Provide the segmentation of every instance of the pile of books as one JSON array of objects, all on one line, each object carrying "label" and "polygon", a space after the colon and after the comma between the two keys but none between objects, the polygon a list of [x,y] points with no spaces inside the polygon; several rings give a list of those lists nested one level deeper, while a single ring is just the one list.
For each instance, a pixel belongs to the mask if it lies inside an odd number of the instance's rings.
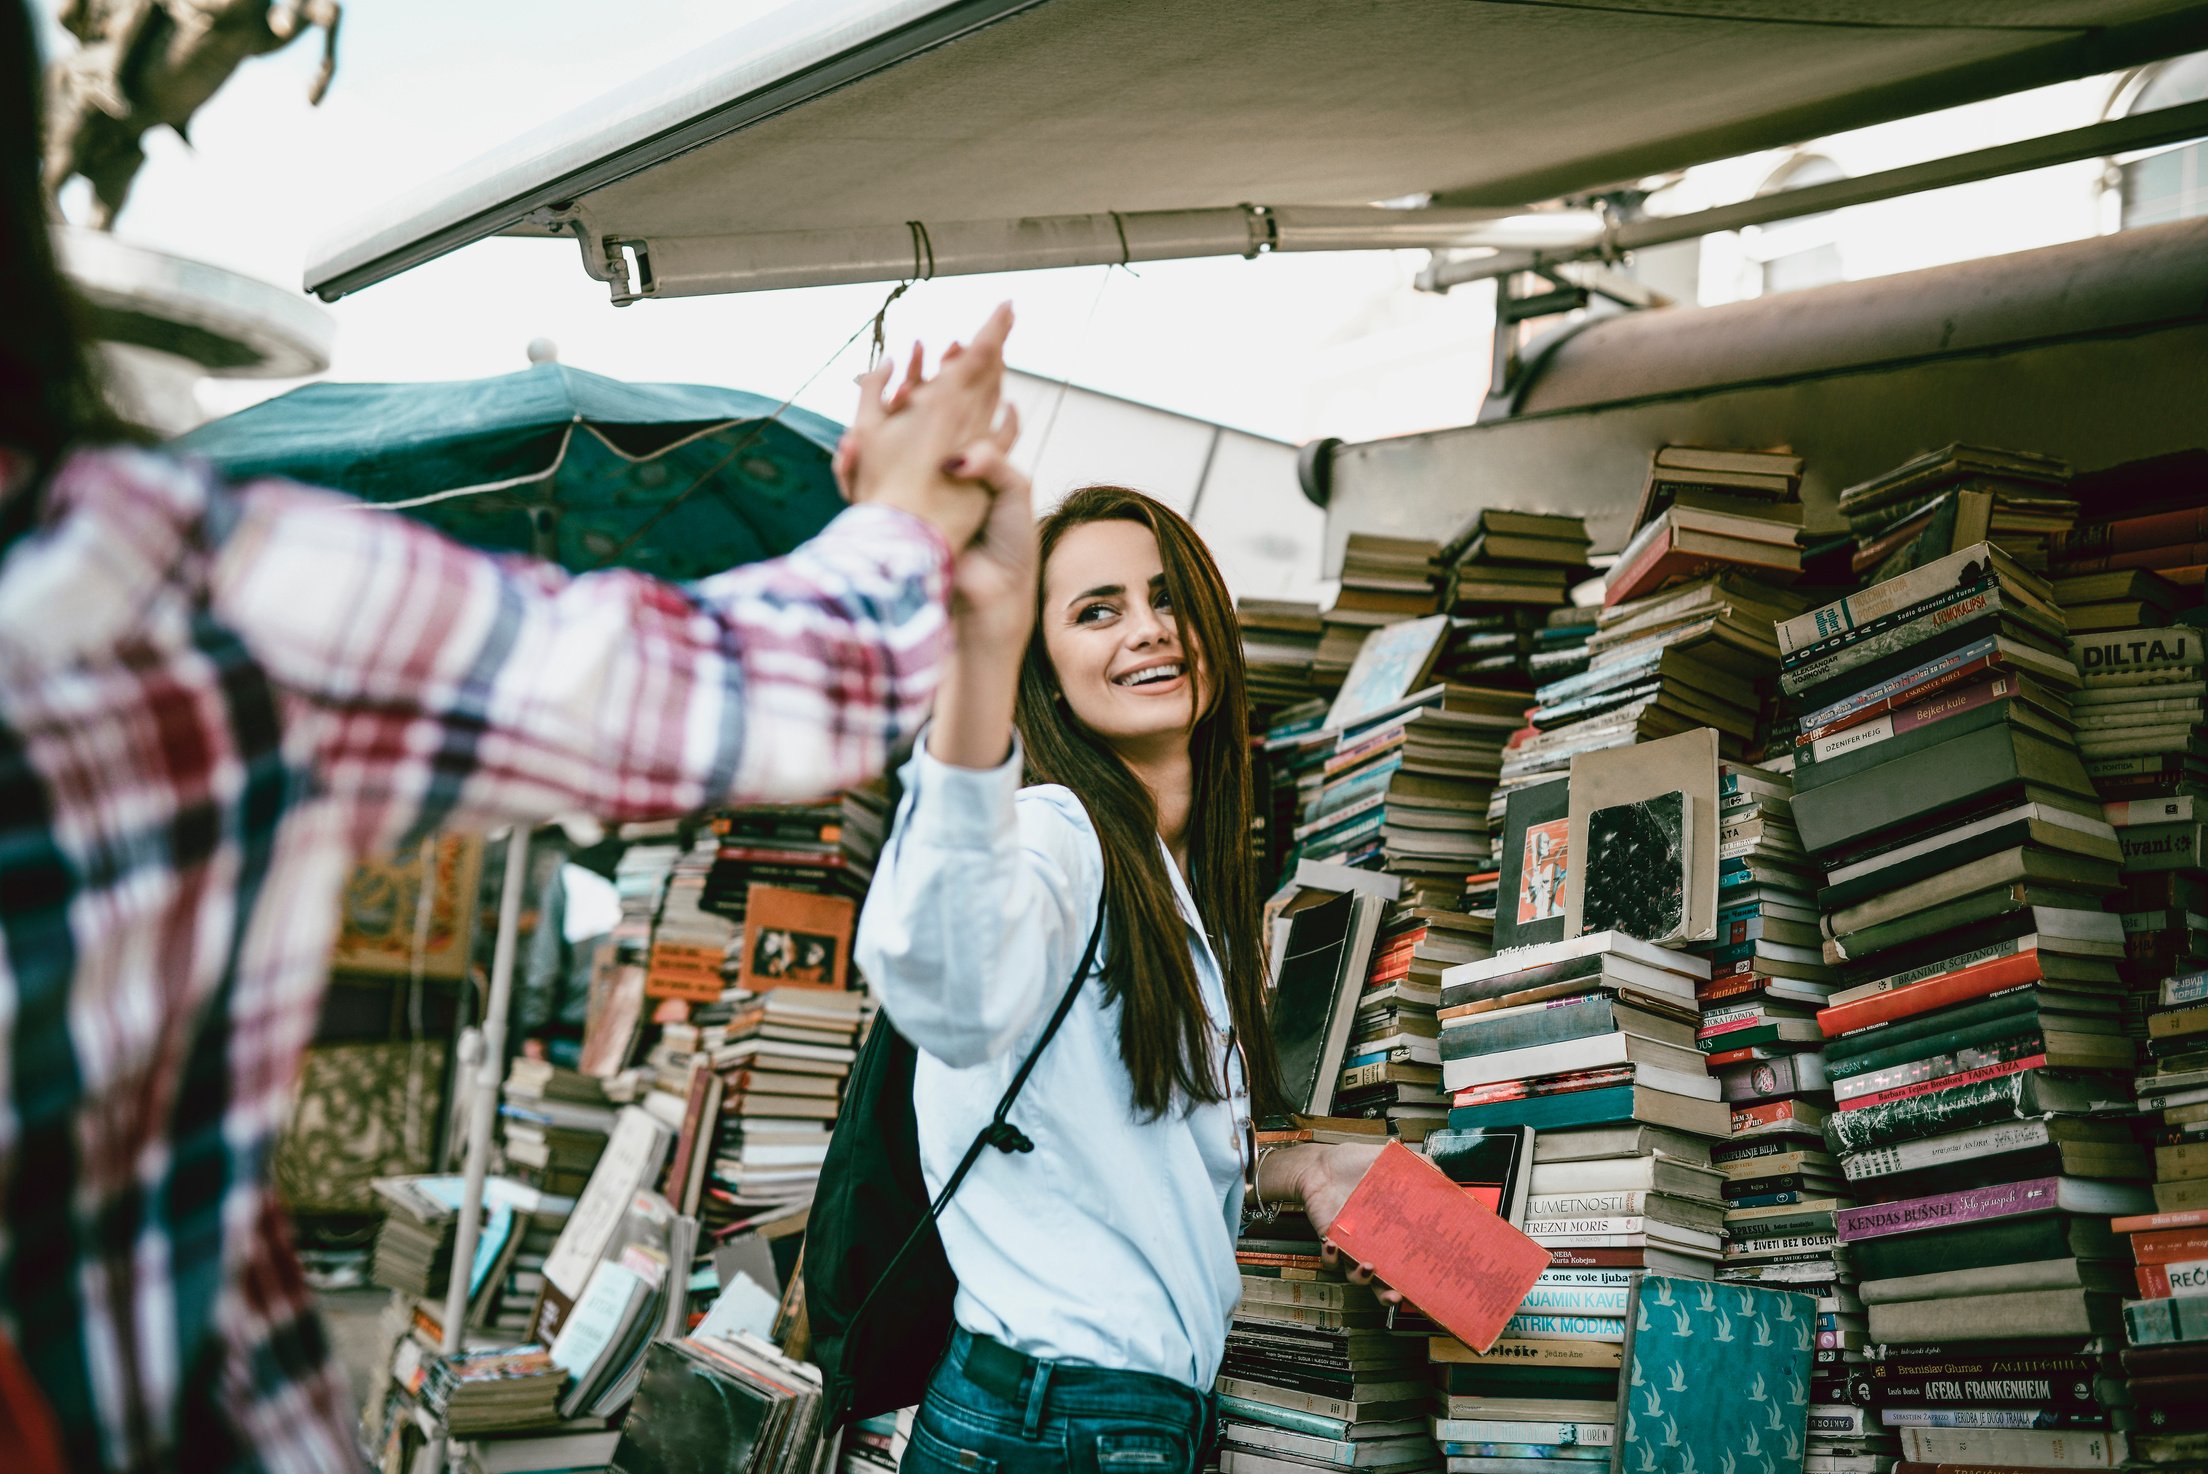
[{"label": "pile of books", "polygon": [[1554,667],[1556,652],[1578,643],[1591,623],[1591,615],[1569,607],[1571,587],[1587,575],[1588,537],[1580,517],[1490,509],[1482,511],[1443,551],[1443,562],[1451,567],[1447,607],[1452,617],[1449,638],[1435,669],[1441,677],[1459,682],[1520,690],[1532,687],[1532,659],[1539,653]]},{"label": "pile of books", "polygon": [[[1841,984],[1817,1014],[1835,1103],[1824,1132],[1853,1202],[1835,1212],[1836,1233],[1864,1305],[1870,1406],[1908,1460],[2053,1464],[2065,1437],[1993,1402],[1967,1402],[1972,1379],[1927,1372],[1943,1358],[1965,1366],[2079,1353],[2116,1326],[2116,1271],[2105,1216],[2141,1206],[2140,1156],[2115,1116],[2128,1110],[2131,1045],[2122,1028],[2121,925],[2102,905],[2116,888],[2120,853],[2076,752],[2068,697],[2078,684],[2046,584],[1997,547],[1978,543],[1784,626],[1787,689],[1806,710],[1794,758],[1792,811],[1803,845],[1825,872],[1819,901],[1825,953]],[[2105,1407],[2071,1428],[2108,1429]]]},{"label": "pile of books", "polygon": [[710,1185],[700,1211],[713,1228],[811,1201],[840,1104],[841,1089],[854,1061],[863,1017],[861,995],[850,991],[783,986],[759,996],[708,1047],[722,1088],[708,1174]]},{"label": "pile of books", "polygon": [[1254,727],[1262,727],[1272,715],[1316,698],[1321,690],[1312,673],[1324,627],[1323,615],[1314,603],[1244,597],[1236,602],[1236,613],[1244,649],[1246,685]]},{"label": "pile of books", "polygon": [[1644,1272],[1710,1278],[1723,1245],[1722,1175],[1710,1165],[1710,1143],[1725,1134],[1727,1115],[1695,1045],[1696,987],[1708,978],[1704,960],[1613,932],[1525,946],[1445,971],[1441,1015],[1444,1082],[1454,1093],[1447,1129],[1427,1138],[1428,1155],[1551,1252],[1551,1265],[1493,1347],[1482,1354],[1446,1335],[1430,1343],[1441,1398],[1433,1430],[1455,1474],[1507,1474],[1526,1459],[1607,1461],[1616,1440],[1621,1361],[1632,1291]]},{"label": "pile of books", "polygon": [[462,1352],[430,1359],[421,1388],[422,1405],[454,1438],[468,1438],[526,1428],[541,1428],[559,1423],[556,1406],[565,1375],[542,1348],[532,1346]]},{"label": "pile of books", "polygon": [[[495,1175],[485,1178],[478,1242],[471,1271],[469,1327],[493,1331],[524,1325],[541,1282],[544,1257],[574,1207],[574,1199],[545,1193],[526,1184]],[[450,1279],[463,1181],[457,1175],[377,1178],[373,1186],[385,1215],[377,1231],[370,1278],[414,1301],[434,1320],[441,1319]]]},{"label": "pile of books", "polygon": [[661,902],[653,919],[647,967],[647,995],[658,997],[711,996],[719,991],[726,964],[741,932],[726,915],[704,908],[708,883],[721,847],[715,835],[709,831],[697,835],[668,873]]},{"label": "pile of books", "polygon": [[2068,647],[2082,679],[2071,705],[2080,754],[2122,846],[2123,890],[2114,907],[2122,916],[2127,945],[2126,978],[2140,988],[2208,964],[2208,860],[2201,854],[2201,795],[2208,793],[2208,743],[2203,742],[2203,643],[2198,629],[2176,626],[2101,631],[2073,636]]},{"label": "pile of books", "polygon": [[2128,1215],[2110,1225],[2129,1250],[2137,1295],[2124,1306],[2126,1348],[2120,1356],[2131,1408],[2131,1456],[2143,1466],[2198,1465],[2208,1460],[2208,1209]]},{"label": "pile of books", "polygon": [[[1449,1097],[1442,1090],[1436,1014],[1440,996],[1439,975],[1449,965],[1488,956],[1488,934],[1466,913],[1431,908],[1393,907],[1381,925],[1330,1111],[1336,1115],[1385,1119],[1392,1134],[1416,1143],[1446,1118]],[[1298,875],[1307,882],[1329,867],[1308,865]]]},{"label": "pile of books", "polygon": [[1840,493],[1838,505],[1858,543],[1857,573],[1893,575],[1980,540],[1993,542],[2023,567],[2043,572],[2079,517],[2079,502],[2070,494],[2071,468],[2061,460],[2037,454],[1957,444],[1922,455]]},{"label": "pile of books", "polygon": [[[2062,581],[2102,578],[2118,600],[2171,601],[2171,608],[2197,606],[2204,578],[2208,578],[2208,511],[2201,492],[2203,470],[2208,470],[2208,453],[2197,449],[2118,465],[2077,477],[2070,487],[2085,514],[2070,531],[2058,539],[2051,553],[2054,575]],[[2073,624],[2079,630],[2162,624],[2168,621],[2142,610],[2104,623]]]},{"label": "pile of books", "polygon": [[2194,972],[2160,981],[2145,997],[2145,1057],[2135,1083],[2138,1108],[2154,1151],[2153,1192],[2157,1209],[2166,1212],[2208,1210],[2208,1057],[2208,973]]},{"label": "pile of books", "polygon": [[1714,572],[1732,571],[1783,586],[1791,584],[1802,568],[1799,536],[1804,517],[1800,500],[1801,459],[1784,453],[1665,447],[1657,450],[1634,522],[1635,532],[1604,577],[1605,607],[1641,598],[1672,584],[1692,581]]},{"label": "pile of books", "polygon": [[[1756,452],[1695,452],[1668,447],[1657,456],[1630,543],[1605,575],[1603,608],[1586,642],[1586,668],[1539,685],[1526,731],[1514,737],[1501,765],[1498,785],[1504,792],[1564,772],[1577,754],[1624,746],[1706,726],[1718,731],[1725,754],[1739,759],[1759,752],[1768,734],[1777,656],[1775,625],[1798,614],[1805,602],[1786,587],[1800,572],[1799,458]],[[1665,456],[1689,455],[1768,468],[1685,472],[1665,465]]]},{"label": "pile of books", "polygon": [[1340,685],[1372,630],[1433,614],[1440,609],[1445,572],[1440,563],[1441,545],[1434,540],[1352,532],[1346,540],[1339,589],[1334,602],[1324,613],[1322,634],[1311,664],[1311,681],[1320,690],[1331,691]]},{"label": "pile of books", "polygon": [[626,1080],[609,1089],[607,1081],[540,1058],[519,1055],[511,1062],[502,1088],[499,1115],[504,1170],[510,1175],[550,1193],[570,1197],[580,1192],[598,1161],[616,1117],[617,1103],[631,1095]]},{"label": "pile of books", "polygon": [[1283,1213],[1271,1224],[1252,1224],[1237,1243],[1243,1290],[1230,1329],[1218,1386],[1223,1474],[1302,1474],[1307,1469],[1378,1469],[1390,1474],[1429,1474],[1441,1465],[1426,1423],[1430,1397],[1424,1337],[1416,1332],[1390,1330],[1390,1317],[1371,1286],[1354,1284],[1322,1262],[1318,1238],[1301,1214]]},{"label": "pile of books", "polygon": [[755,885],[856,899],[863,899],[888,826],[887,790],[878,784],[812,803],[751,805],[716,812],[711,824],[719,842],[701,903],[708,911],[742,923],[750,888]]},{"label": "pile of books", "polygon": [[1458,909],[1468,873],[1485,867],[1490,853],[1486,813],[1504,742],[1521,720],[1523,693],[1426,681],[1448,624],[1442,616],[1372,633],[1329,712],[1326,724],[1271,749],[1296,786],[1300,813],[1288,862],[1311,858],[1384,869],[1402,879],[1412,905]]}]

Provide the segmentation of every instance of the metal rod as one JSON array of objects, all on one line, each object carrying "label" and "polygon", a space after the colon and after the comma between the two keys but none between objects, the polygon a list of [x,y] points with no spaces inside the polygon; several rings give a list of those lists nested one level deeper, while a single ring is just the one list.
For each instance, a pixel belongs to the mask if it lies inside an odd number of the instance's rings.
[{"label": "metal rod", "polygon": [[442,1327],[441,1350],[446,1355],[459,1351],[468,1311],[473,1262],[480,1231],[482,1202],[503,1059],[517,943],[518,923],[528,862],[529,829],[517,824],[509,833],[488,1001],[482,1030],[474,1035],[475,1053],[463,1187]]},{"label": "metal rod", "polygon": [[1640,249],[2058,165],[2190,141],[2208,135],[2208,99],[1877,173],[1804,186],[1681,216],[1640,218],[1618,225],[1603,242],[1555,251],[1517,251],[1460,260],[1438,255],[1417,279],[1420,289],[1433,291],[1553,264]]}]

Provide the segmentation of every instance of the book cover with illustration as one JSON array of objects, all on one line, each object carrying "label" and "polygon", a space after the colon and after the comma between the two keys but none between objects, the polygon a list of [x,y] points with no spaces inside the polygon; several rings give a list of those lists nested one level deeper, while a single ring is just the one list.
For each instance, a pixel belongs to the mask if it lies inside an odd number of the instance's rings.
[{"label": "book cover with illustration", "polygon": [[1817,1299],[1810,1295],[1651,1274],[1637,1284],[1627,1322],[1618,1402],[1619,1421],[1610,1464],[1612,1474],[1803,1474]]}]

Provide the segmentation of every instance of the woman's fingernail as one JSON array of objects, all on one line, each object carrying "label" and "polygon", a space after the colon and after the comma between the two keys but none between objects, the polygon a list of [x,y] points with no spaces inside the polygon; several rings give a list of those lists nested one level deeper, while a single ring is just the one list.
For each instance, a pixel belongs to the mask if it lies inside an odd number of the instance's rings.
[{"label": "woman's fingernail", "polygon": [[963,455],[956,455],[945,460],[942,464],[941,468],[944,474],[955,477],[964,475],[968,466],[967,458]]}]

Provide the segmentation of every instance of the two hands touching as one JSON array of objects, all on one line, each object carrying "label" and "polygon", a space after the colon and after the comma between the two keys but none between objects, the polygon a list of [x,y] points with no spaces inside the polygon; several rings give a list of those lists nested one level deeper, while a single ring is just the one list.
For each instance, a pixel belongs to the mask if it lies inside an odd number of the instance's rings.
[{"label": "two hands touching", "polygon": [[895,506],[931,523],[942,534],[955,557],[951,607],[955,652],[1011,654],[1015,670],[1033,621],[1037,539],[1030,481],[1008,458],[1020,430],[1016,408],[1002,400],[1003,348],[1014,318],[1009,304],[1002,304],[969,342],[948,347],[932,377],[926,375],[923,348],[915,343],[903,378],[890,390],[891,365],[885,361],[860,377],[858,409],[834,456],[835,475],[848,501]]}]

